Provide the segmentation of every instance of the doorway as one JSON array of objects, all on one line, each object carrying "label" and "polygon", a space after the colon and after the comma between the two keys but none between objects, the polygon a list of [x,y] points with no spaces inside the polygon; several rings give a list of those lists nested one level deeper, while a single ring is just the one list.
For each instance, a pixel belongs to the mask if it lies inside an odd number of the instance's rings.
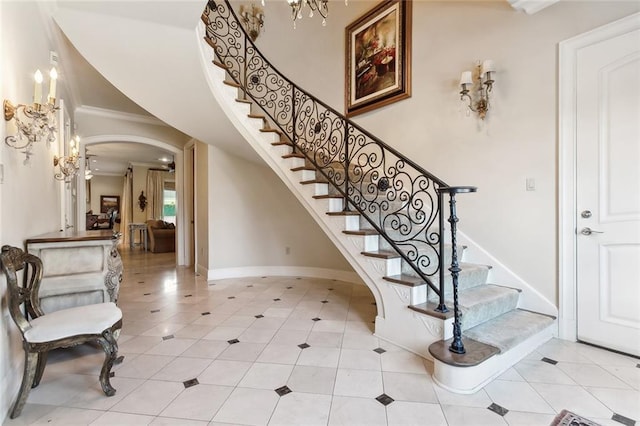
[{"label": "doorway", "polygon": [[560,302],[560,337],[587,342],[640,357],[640,212],[640,74],[640,14],[636,14],[561,43],[560,48]]}]

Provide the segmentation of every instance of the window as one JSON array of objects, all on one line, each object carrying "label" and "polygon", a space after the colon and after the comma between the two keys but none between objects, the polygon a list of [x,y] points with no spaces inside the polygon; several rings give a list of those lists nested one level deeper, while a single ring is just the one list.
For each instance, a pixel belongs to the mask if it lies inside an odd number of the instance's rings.
[{"label": "window", "polygon": [[175,181],[164,181],[163,198],[163,221],[172,223],[176,225],[176,198]]}]

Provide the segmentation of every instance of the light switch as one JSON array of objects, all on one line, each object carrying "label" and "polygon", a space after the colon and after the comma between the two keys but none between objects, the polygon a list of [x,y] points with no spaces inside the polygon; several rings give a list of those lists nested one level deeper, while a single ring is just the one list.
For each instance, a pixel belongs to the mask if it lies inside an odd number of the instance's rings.
[{"label": "light switch", "polygon": [[536,187],[535,179],[533,178],[527,178],[526,181],[526,190],[529,191],[535,191]]}]

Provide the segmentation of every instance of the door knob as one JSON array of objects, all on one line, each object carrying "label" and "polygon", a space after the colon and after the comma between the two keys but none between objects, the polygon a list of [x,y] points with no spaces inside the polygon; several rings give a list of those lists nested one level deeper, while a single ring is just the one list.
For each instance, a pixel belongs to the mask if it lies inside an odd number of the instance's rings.
[{"label": "door knob", "polygon": [[587,210],[585,210],[581,212],[581,217],[584,218],[590,218],[592,215],[591,211]]},{"label": "door knob", "polygon": [[579,232],[583,235],[589,236],[590,235],[594,233],[605,233],[601,231],[596,231],[591,229],[587,227],[585,227]]}]

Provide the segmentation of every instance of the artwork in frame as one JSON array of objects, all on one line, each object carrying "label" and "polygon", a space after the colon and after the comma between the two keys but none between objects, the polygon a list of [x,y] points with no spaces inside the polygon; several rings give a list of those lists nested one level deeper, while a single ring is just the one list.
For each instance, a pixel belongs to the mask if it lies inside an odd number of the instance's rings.
[{"label": "artwork in frame", "polygon": [[411,96],[411,20],[412,4],[411,0],[386,0],[346,27],[346,115],[350,117],[407,98]]},{"label": "artwork in frame", "polygon": [[121,209],[119,207],[120,197],[115,195],[100,195],[100,213],[107,213],[111,210],[118,211]]}]

